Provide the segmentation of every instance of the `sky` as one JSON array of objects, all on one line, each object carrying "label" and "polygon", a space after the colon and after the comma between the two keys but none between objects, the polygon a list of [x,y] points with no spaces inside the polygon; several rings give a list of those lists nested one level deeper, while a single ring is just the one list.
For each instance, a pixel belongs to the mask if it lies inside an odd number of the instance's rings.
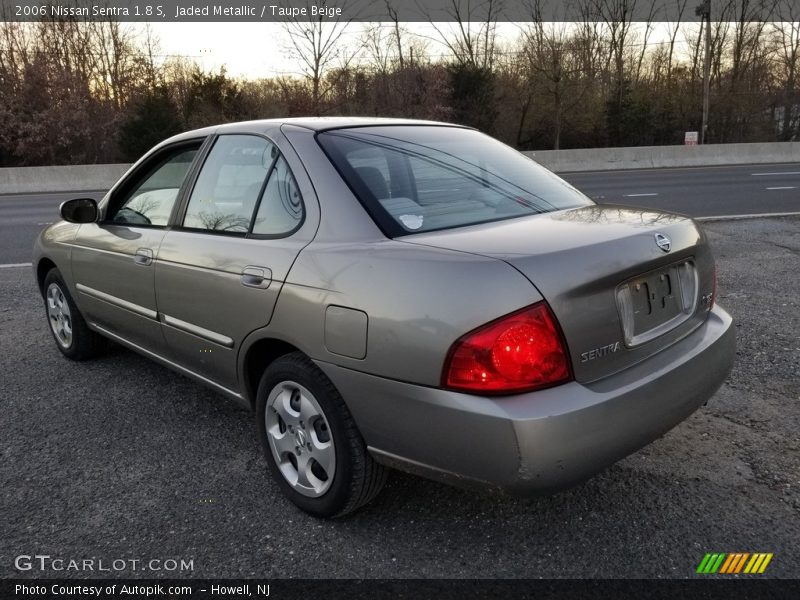
[{"label": "sky", "polygon": [[151,30],[158,37],[162,54],[184,56],[196,60],[205,70],[214,71],[225,65],[230,76],[250,78],[271,77],[279,74],[299,72],[299,66],[287,58],[285,48],[290,41],[281,23],[151,23]]},{"label": "sky", "polygon": [[[162,57],[167,58],[172,55],[188,57],[195,60],[207,71],[217,71],[224,65],[230,76],[250,79],[267,78],[283,75],[302,75],[302,66],[290,53],[291,43],[284,24],[279,22],[193,23],[159,23],[149,23],[151,30],[159,39]],[[427,39],[427,52],[434,59],[449,55],[449,51],[441,41],[441,36],[430,22],[400,23],[412,34]],[[525,23],[498,22],[497,31],[499,45],[511,44],[518,38]],[[655,23],[649,39],[650,43],[666,43],[670,25],[666,23]],[[370,23],[354,22],[348,26],[348,35],[358,37],[360,33]],[[451,22],[435,24],[441,31],[446,32],[456,24]],[[679,53],[686,46],[687,42],[679,37],[677,41]],[[130,23],[132,27],[142,29],[145,25]],[[644,28],[643,24],[635,23],[634,28]]]},{"label": "sky", "polygon": [[[301,74],[301,67],[289,54],[290,41],[283,23],[151,23],[151,29],[160,40],[161,54],[184,56],[195,59],[207,70],[216,70],[225,65],[230,76],[248,78],[271,77],[283,74],[296,75]],[[413,33],[431,38],[429,49],[431,55],[447,53],[447,49],[437,41],[438,35],[431,25],[426,23],[406,23],[407,28]],[[498,23],[498,36],[510,42],[519,35],[518,25],[511,23]],[[355,34],[365,23],[352,23],[349,28]]]}]

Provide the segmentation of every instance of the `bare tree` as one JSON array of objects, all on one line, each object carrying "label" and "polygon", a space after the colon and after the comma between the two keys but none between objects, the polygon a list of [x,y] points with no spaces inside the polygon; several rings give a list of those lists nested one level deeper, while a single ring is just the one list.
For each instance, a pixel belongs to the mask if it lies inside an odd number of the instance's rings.
[{"label": "bare tree", "polygon": [[392,32],[392,39],[395,44],[399,68],[404,69],[403,38],[404,36],[405,38],[406,28],[400,25],[399,17],[398,13],[391,0],[384,0],[388,15],[390,19]]},{"label": "bare tree", "polygon": [[605,24],[609,50],[608,57],[609,63],[613,63],[613,72],[617,101],[621,102],[624,87],[625,71],[626,45],[634,23],[634,11],[638,0],[594,0],[595,16]]},{"label": "bare tree", "polygon": [[688,0],[674,0],[677,12],[676,16],[676,20],[667,24],[670,30],[668,49],[668,54],[666,64],[666,80],[670,81],[672,73],[675,46],[678,34],[680,30],[683,17],[687,6]]},{"label": "bare tree", "polygon": [[156,58],[161,52],[160,40],[153,30],[151,25],[148,21],[144,27],[142,38],[142,53],[140,62],[143,73],[142,75],[146,89],[153,91],[160,83],[160,79],[161,73],[157,63]]},{"label": "bare tree", "polygon": [[586,75],[599,73],[599,66],[605,62],[604,56],[605,50],[602,40],[602,34],[601,27],[596,18],[592,0],[578,0],[574,5],[574,19],[576,23],[575,40],[577,49],[579,53],[578,58],[581,70]]},{"label": "bare tree", "polygon": [[90,27],[89,38],[91,42],[90,51],[93,58],[93,79],[103,97],[120,107],[125,105],[132,92],[139,84],[141,73],[141,58],[134,46],[134,32],[125,24],[114,21],[100,21],[86,24]]},{"label": "bare tree", "polygon": [[570,79],[576,72],[572,59],[573,42],[569,25],[564,22],[543,23],[540,3],[537,1],[529,5],[531,10],[531,22],[523,31],[523,51],[530,75],[536,83],[540,94],[544,88],[552,100],[553,148],[560,149],[561,133],[566,88]]},{"label": "bare tree", "polygon": [[503,0],[449,0],[446,14],[453,23],[451,31],[446,30],[436,22],[428,9],[421,9],[437,33],[440,41],[449,51],[459,65],[491,70],[495,59],[497,39],[497,23]]},{"label": "bare tree", "polygon": [[[308,20],[302,20],[298,17],[288,18],[285,24],[286,29],[291,41],[291,54],[301,63],[303,72],[311,86],[312,109],[316,115],[322,113],[322,101],[328,91],[337,84],[336,80],[326,82],[324,76],[327,70],[337,65],[340,73],[347,68],[360,53],[361,47],[345,46],[345,35],[356,14],[349,17],[337,16],[331,20],[321,16]],[[305,2],[306,9],[311,15],[311,2]],[[343,7],[342,14],[349,14]]]},{"label": "bare tree", "polygon": [[[671,22],[662,28],[667,34],[655,44],[653,0],[567,0],[554,24],[551,0],[527,0],[548,10],[533,10],[520,38],[506,43],[497,34],[502,0],[445,0],[445,16],[438,21],[430,8],[423,9],[436,29],[428,39],[413,35],[402,26],[398,0],[379,0],[387,8],[388,21],[367,29],[360,40],[346,17],[287,22],[290,50],[302,75],[241,82],[221,73],[207,73],[190,57],[161,60],[157,41],[146,27],[64,18],[28,23],[0,22],[0,161],[1,165],[48,164],[119,160],[123,130],[143,137],[130,122],[148,122],[158,112],[164,122],[182,128],[250,117],[318,114],[331,112],[445,119],[472,124],[521,147],[532,148],[680,142],[681,132],[699,125],[703,32],[685,16],[695,5],[689,0],[667,0]],[[797,138],[800,127],[800,15],[796,0],[713,0],[710,133],[715,141],[754,141]],[[431,57],[423,42],[443,44],[446,54]],[[768,18],[776,1],[779,5],[773,21]],[[230,227],[224,220],[211,224]]]},{"label": "bare tree", "polygon": [[645,56],[649,48],[648,42],[653,31],[653,22],[658,7],[657,3],[653,2],[647,5],[648,12],[644,24],[645,25],[639,48],[640,48],[635,72],[635,80],[639,81],[641,77],[642,69],[644,62]]},{"label": "bare tree", "polygon": [[751,119],[761,119],[762,108],[753,106],[755,98],[747,90],[754,89],[766,89],[768,68],[763,32],[774,8],[774,0],[727,0],[718,6],[719,14],[713,18],[720,21],[713,23],[711,42],[711,78],[716,97],[712,96],[712,121],[716,141],[723,142],[739,139],[750,126]]},{"label": "bare tree", "polygon": [[779,20],[770,24],[772,51],[776,65],[776,73],[782,98],[781,115],[779,121],[781,125],[780,132],[780,140],[789,141],[796,138],[800,129],[800,94],[798,90],[798,69],[800,65],[800,10],[795,3],[790,0],[782,0],[775,10]]},{"label": "bare tree", "polygon": [[365,28],[362,35],[362,44],[369,57],[370,65],[376,72],[386,76],[392,66],[393,59],[392,50],[391,32],[387,30],[383,23],[372,23]]}]

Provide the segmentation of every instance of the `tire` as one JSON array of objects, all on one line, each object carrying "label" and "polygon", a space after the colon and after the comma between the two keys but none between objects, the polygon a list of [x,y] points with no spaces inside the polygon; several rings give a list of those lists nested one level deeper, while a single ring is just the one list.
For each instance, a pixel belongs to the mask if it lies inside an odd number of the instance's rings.
[{"label": "tire", "polygon": [[285,495],[299,508],[316,517],[330,518],[343,516],[370,502],[379,492],[387,478],[387,469],[373,460],[343,399],[327,376],[302,353],[296,352],[279,357],[264,371],[257,393],[257,421],[258,431],[270,472]]},{"label": "tire", "polygon": [[43,293],[46,314],[50,330],[58,348],[64,356],[73,360],[81,361],[90,359],[100,354],[106,349],[107,345],[105,338],[90,330],[75,304],[59,271],[54,267],[47,274],[44,280]]}]

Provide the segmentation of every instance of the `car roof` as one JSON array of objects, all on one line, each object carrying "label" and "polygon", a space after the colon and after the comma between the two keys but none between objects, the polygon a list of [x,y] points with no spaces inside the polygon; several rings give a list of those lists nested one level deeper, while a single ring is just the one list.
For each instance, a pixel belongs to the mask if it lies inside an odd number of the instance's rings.
[{"label": "car roof", "polygon": [[322,131],[334,129],[373,126],[418,126],[422,125],[461,128],[469,127],[451,123],[423,120],[368,117],[355,117],[335,116],[333,117],[301,117],[255,120],[229,123],[192,130],[174,136],[164,142],[173,142],[205,136],[215,133],[238,133],[249,132],[256,133],[285,124],[304,128],[314,131]]}]

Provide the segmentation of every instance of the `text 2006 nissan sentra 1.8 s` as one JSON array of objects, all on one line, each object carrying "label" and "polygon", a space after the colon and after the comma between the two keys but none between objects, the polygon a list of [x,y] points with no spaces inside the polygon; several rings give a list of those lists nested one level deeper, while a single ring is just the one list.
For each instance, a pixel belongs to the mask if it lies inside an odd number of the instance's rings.
[{"label": "text 2006 nissan sentra 1.8 s", "polygon": [[558,489],[587,477],[664,434],[708,400],[728,375],[735,352],[731,317],[715,303],[715,265],[704,233],[689,217],[615,206],[600,206],[520,153],[473,129],[439,123],[385,119],[311,118],[238,123],[192,131],[167,139],[139,160],[98,204],[82,197],[62,204],[62,220],[43,231],[35,247],[34,268],[55,342],[65,356],[79,361],[97,355],[109,338],[226,394],[254,410],[266,458],[277,485],[301,509],[318,516],[341,516],[367,503],[379,492],[390,466],[453,483],[471,483],[522,494]]}]

